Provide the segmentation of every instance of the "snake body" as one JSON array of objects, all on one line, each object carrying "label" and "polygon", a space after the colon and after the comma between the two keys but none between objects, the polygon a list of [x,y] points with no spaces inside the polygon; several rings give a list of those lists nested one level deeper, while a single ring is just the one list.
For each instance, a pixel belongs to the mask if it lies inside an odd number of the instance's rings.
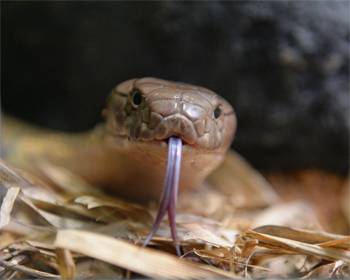
[{"label": "snake body", "polygon": [[227,101],[212,91],[202,87],[154,78],[140,78],[122,82],[113,89],[108,99],[106,107],[103,111],[105,122],[89,132],[78,134],[68,134],[39,129],[34,129],[10,119],[4,125],[3,133],[8,160],[20,166],[35,170],[36,163],[43,158],[66,168],[79,175],[91,183],[105,188],[122,196],[136,200],[146,200],[158,198],[162,190],[164,179],[167,155],[167,140],[173,136],[180,138],[184,144],[182,158],[180,190],[195,188],[201,184],[209,173],[218,166],[223,159],[232,141],[236,126],[236,118],[232,107]]}]

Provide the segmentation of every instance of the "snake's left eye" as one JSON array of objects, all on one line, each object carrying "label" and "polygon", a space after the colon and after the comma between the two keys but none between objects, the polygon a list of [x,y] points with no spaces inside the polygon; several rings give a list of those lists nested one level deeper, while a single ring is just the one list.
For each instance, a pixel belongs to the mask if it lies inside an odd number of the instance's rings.
[{"label": "snake's left eye", "polygon": [[142,94],[138,89],[134,89],[131,94],[131,98],[132,104],[134,107],[138,107],[142,103],[143,99]]},{"label": "snake's left eye", "polygon": [[217,106],[214,111],[213,114],[215,119],[217,119],[221,116],[222,112],[221,108],[218,106]]}]

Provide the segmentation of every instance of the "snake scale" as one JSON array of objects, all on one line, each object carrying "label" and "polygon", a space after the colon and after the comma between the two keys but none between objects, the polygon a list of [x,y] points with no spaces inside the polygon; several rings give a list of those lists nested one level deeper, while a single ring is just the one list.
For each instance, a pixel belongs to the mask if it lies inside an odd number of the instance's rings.
[{"label": "snake scale", "polygon": [[[236,118],[232,107],[227,101],[212,91],[202,87],[154,78],[141,78],[128,80],[117,85],[112,91],[107,100],[105,108],[102,113],[105,121],[90,131],[82,133],[71,134],[38,128],[27,125],[10,118],[6,118],[3,127],[3,137],[6,153],[5,158],[18,166],[32,169],[35,173],[35,161],[44,158],[71,170],[91,183],[106,189],[124,197],[139,201],[147,201],[151,199],[159,198],[163,186],[167,155],[167,140],[172,136],[176,136],[183,140],[183,149],[180,186],[180,190],[192,189],[198,187],[203,181],[220,163],[224,158],[234,136],[236,125]],[[75,116],[67,116],[67,120]]]},{"label": "snake scale", "polygon": [[[236,127],[236,119],[234,111],[229,103],[211,90],[197,86],[154,78],[140,78],[128,80],[117,85],[109,95],[106,106],[102,113],[105,121],[90,131],[84,133],[70,134],[35,128],[10,118],[5,121],[3,133],[7,160],[21,167],[37,172],[37,162],[44,159],[70,170],[92,184],[103,188],[108,191],[133,200],[142,201],[158,198],[162,193],[165,175],[169,173],[166,169],[168,153],[172,148],[170,140],[178,139],[181,143],[181,175],[178,182],[179,190],[188,190],[200,186],[208,175],[222,162],[233,139]],[[171,206],[161,205],[156,221],[146,242],[150,240],[159,225],[160,219],[168,208],[173,239],[176,240],[175,214],[175,206],[168,201]]]}]

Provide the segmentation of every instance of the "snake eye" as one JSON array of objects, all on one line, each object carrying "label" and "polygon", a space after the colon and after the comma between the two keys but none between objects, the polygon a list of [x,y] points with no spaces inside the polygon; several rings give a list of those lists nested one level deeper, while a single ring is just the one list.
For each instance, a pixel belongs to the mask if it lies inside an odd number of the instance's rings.
[{"label": "snake eye", "polygon": [[215,119],[218,119],[221,115],[222,111],[220,107],[218,106],[217,106],[214,111],[213,114]]},{"label": "snake eye", "polygon": [[135,107],[137,107],[142,103],[143,99],[142,94],[138,89],[134,89],[131,94],[132,105]]}]

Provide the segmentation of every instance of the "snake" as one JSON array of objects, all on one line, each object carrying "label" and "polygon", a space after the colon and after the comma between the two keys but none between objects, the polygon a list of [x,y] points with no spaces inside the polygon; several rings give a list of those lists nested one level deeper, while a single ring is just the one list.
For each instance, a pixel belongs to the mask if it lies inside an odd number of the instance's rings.
[{"label": "snake", "polygon": [[[44,158],[58,165],[63,166],[92,184],[100,187],[107,191],[132,200],[144,202],[159,198],[164,191],[164,182],[167,172],[167,163],[171,153],[176,153],[176,148],[181,154],[181,164],[178,185],[179,191],[190,191],[203,184],[206,178],[223,160],[233,140],[237,124],[235,112],[229,102],[215,92],[204,87],[150,77],[131,79],[120,83],[112,89],[102,113],[104,122],[87,132],[71,134],[39,128],[34,128],[10,118],[4,122],[3,135],[5,150],[5,158],[19,166],[23,166],[36,172],[36,162],[40,159]],[[171,145],[172,140],[179,143]]]}]

